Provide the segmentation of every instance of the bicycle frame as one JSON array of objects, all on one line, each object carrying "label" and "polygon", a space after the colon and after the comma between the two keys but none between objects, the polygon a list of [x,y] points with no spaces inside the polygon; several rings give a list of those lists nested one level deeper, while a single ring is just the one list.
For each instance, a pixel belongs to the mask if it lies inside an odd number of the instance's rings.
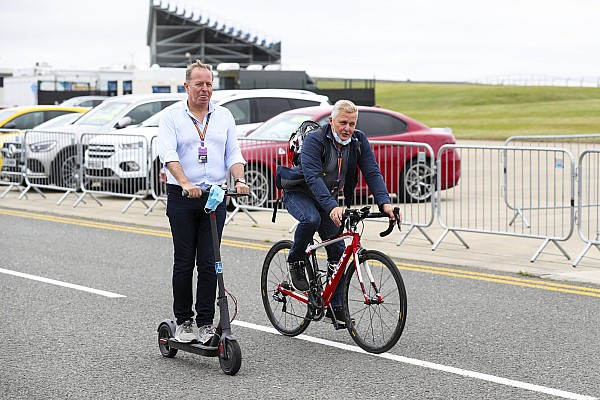
[{"label": "bicycle frame", "polygon": [[[338,242],[352,239],[351,244],[345,248],[344,252],[336,268],[328,279],[321,294],[323,301],[323,305],[326,310],[329,307],[330,301],[337,287],[348,268],[348,262],[352,255],[355,265],[357,278],[359,282],[365,300],[365,304],[379,304],[383,303],[382,297],[367,264],[366,269],[367,275],[371,285],[376,292],[376,296],[369,298],[365,290],[363,278],[359,265],[359,254],[362,249],[360,242],[360,234],[352,229],[333,238],[308,246],[306,250],[306,254],[313,257],[313,268],[316,268],[316,256],[315,251],[319,249]],[[278,291],[283,294],[291,297],[306,304],[309,302],[308,296],[302,292],[298,292],[285,288],[279,283]]]}]

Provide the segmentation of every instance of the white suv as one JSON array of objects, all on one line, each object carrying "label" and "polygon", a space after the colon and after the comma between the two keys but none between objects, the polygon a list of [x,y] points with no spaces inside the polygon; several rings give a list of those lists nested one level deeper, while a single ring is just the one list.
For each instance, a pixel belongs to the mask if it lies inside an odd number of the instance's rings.
[{"label": "white suv", "polygon": [[[138,126],[119,131],[120,135],[100,135],[91,139],[87,145],[84,162],[85,180],[92,180],[92,187],[102,186],[107,187],[112,191],[134,193],[140,190],[146,190],[150,187],[147,178],[151,175],[154,179],[154,187],[158,188],[160,171],[161,167],[156,146],[151,146],[157,135],[160,112]],[[252,90],[215,90],[210,101],[229,109],[235,118],[238,136],[243,136],[271,117],[287,110],[318,105],[330,105],[328,97],[302,90],[280,89],[254,89]]]},{"label": "white suv", "polygon": [[[251,90],[215,91],[214,90],[212,100],[215,104],[220,105],[230,110],[236,122],[238,136],[244,136],[250,131],[254,129],[272,117],[288,110],[313,106],[323,106],[331,104],[327,96],[319,95],[309,91],[288,89],[253,89]],[[223,94],[219,92],[228,92]]]}]

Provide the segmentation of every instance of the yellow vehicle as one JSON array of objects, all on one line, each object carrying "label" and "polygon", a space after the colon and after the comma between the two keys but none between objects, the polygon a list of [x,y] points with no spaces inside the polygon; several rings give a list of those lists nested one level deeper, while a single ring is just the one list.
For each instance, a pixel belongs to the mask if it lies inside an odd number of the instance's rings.
[{"label": "yellow vehicle", "polygon": [[90,109],[86,107],[74,107],[55,105],[39,105],[37,106],[27,106],[11,107],[0,110],[0,129],[19,129],[17,130],[31,129],[42,123],[61,115],[69,113],[85,113]]},{"label": "yellow vehicle", "polygon": [[[31,129],[49,120],[62,115],[72,113],[76,113],[83,114],[91,108],[85,107],[77,107],[54,105],[38,105],[36,106],[27,106],[11,107],[0,110],[0,148],[2,148],[4,142],[9,138],[13,138],[17,131]],[[2,157],[0,152],[0,169],[2,166]]]}]

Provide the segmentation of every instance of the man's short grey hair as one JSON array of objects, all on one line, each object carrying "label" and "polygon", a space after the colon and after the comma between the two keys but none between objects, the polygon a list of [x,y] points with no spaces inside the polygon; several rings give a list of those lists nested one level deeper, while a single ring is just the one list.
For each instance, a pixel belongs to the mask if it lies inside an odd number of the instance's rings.
[{"label": "man's short grey hair", "polygon": [[214,79],[214,76],[212,66],[209,64],[205,64],[200,61],[202,60],[196,59],[194,62],[187,66],[186,71],[186,82],[189,82],[191,79],[191,75],[193,70],[197,68],[202,68],[208,70],[211,74],[212,79]]},{"label": "man's short grey hair", "polygon": [[347,113],[353,114],[356,113],[358,118],[358,109],[357,107],[352,101],[348,100],[343,100],[343,99],[337,101],[334,106],[331,115],[332,118],[336,118],[340,111],[343,111]]}]

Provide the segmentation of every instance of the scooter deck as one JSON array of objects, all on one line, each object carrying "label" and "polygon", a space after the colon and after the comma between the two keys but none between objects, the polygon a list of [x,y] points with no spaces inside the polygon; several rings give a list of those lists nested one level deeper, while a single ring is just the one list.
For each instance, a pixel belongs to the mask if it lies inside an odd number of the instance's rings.
[{"label": "scooter deck", "polygon": [[218,346],[206,346],[199,343],[183,343],[170,338],[168,341],[168,346],[172,348],[204,356],[215,357],[219,355],[219,350]]}]

